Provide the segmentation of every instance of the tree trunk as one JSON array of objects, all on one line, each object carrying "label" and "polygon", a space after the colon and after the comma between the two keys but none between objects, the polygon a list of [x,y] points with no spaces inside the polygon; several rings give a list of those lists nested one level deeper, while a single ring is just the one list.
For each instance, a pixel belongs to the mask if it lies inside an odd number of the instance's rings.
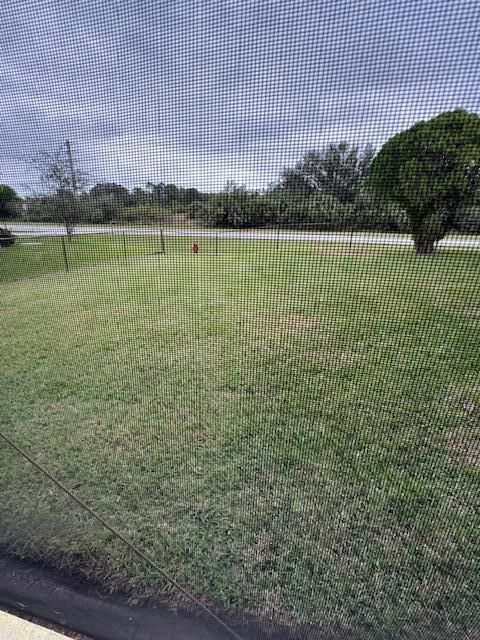
[{"label": "tree trunk", "polygon": [[412,233],[416,254],[420,256],[432,256],[435,254],[436,242],[445,235],[440,222],[435,213],[423,214],[416,212],[409,214],[412,225]]},{"label": "tree trunk", "polygon": [[66,223],[66,231],[69,242],[71,242],[73,241],[73,237],[74,227],[70,223]]}]

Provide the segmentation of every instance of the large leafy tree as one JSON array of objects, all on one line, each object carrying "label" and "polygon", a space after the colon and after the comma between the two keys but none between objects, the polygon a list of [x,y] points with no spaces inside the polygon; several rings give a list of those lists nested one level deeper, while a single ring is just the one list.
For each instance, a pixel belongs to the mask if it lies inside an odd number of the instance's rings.
[{"label": "large leafy tree", "polygon": [[0,184],[0,219],[12,217],[16,214],[15,209],[13,205],[19,199],[14,189],[7,185]]},{"label": "large leafy tree", "polygon": [[146,204],[150,198],[150,194],[146,191],[138,187],[132,189],[130,197],[130,204],[134,206]]},{"label": "large leafy tree", "polygon": [[284,171],[281,178],[281,184],[285,189],[300,195],[310,195],[315,192],[320,191],[326,194],[335,196],[341,204],[353,203],[359,193],[371,162],[375,153],[373,148],[369,145],[363,148],[342,142],[338,144],[330,144],[324,151],[311,150],[293,167]]},{"label": "large leafy tree", "polygon": [[146,186],[150,193],[152,201],[163,206],[168,206],[176,203],[184,205],[188,205],[195,201],[203,199],[202,194],[195,188],[185,188],[179,187],[174,184],[166,184],[161,182],[156,184],[148,182]]},{"label": "large leafy tree", "polygon": [[409,218],[417,254],[430,255],[434,253],[436,244],[454,225],[461,210],[473,203],[478,195],[480,186],[480,120],[479,115],[460,110],[444,113],[426,122],[422,121],[391,138],[382,148],[372,163],[368,178],[368,185],[378,194],[398,203],[406,212]]},{"label": "large leafy tree", "polygon": [[178,201],[182,204],[188,205],[196,201],[202,200],[202,196],[199,191],[195,188],[179,188]]},{"label": "large leafy tree", "polygon": [[96,198],[113,198],[122,204],[127,205],[130,199],[130,194],[127,188],[120,184],[105,182],[107,183],[97,183],[90,191],[90,195]]},{"label": "large leafy tree", "polygon": [[166,184],[162,182],[156,183],[148,182],[146,186],[149,191],[151,192],[153,201],[159,205],[166,206],[177,200],[178,196],[178,187],[173,184]]}]

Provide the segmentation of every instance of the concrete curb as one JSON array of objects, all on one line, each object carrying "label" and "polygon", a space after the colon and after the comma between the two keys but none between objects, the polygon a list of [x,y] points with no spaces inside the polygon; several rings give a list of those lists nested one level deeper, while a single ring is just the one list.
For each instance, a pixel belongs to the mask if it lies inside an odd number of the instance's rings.
[{"label": "concrete curb", "polygon": [[67,637],[54,631],[48,629],[37,625],[2,611],[0,611],[0,637],[4,640],[24,640],[28,638],[28,640],[68,640]]}]

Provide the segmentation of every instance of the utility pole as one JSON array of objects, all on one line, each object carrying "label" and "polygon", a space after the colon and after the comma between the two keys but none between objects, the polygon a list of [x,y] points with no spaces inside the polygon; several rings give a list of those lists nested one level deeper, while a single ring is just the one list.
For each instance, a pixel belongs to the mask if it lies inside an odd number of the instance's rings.
[{"label": "utility pole", "polygon": [[[70,144],[69,140],[66,140],[65,145],[66,146],[67,160],[70,171],[71,177],[71,186],[72,206],[73,210],[75,206],[75,198],[77,191],[77,182],[75,173],[72,153]],[[67,234],[70,242],[72,241],[73,235],[73,225],[66,224]]]},{"label": "utility pole", "polygon": [[72,189],[73,195],[76,195],[77,187],[76,179],[72,154],[71,147],[69,140],[66,140],[65,144],[66,148],[69,167],[70,168],[71,178]]}]

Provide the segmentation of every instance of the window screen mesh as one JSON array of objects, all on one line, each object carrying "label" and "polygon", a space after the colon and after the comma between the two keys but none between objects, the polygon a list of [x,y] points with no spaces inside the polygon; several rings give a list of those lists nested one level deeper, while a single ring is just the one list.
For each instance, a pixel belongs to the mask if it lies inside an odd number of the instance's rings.
[{"label": "window screen mesh", "polygon": [[[2,553],[85,579],[107,591],[127,593],[134,603],[152,603],[208,617],[200,602],[245,639],[273,631],[301,638],[477,638],[479,633],[480,469],[480,243],[479,6],[473,2],[81,2],[8,0],[3,4],[0,58],[0,328],[0,544]],[[88,512],[33,463],[32,459],[94,512]]]}]

